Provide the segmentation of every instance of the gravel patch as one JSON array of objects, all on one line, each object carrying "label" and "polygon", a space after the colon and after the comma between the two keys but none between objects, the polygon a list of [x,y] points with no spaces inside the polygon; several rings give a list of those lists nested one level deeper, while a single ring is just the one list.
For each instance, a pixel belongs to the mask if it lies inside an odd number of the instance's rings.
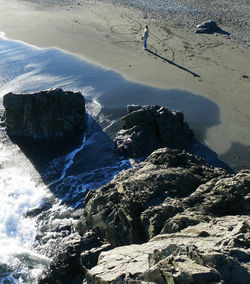
[{"label": "gravel patch", "polygon": [[208,20],[212,20],[216,21],[219,27],[230,33],[233,40],[245,46],[248,46],[250,42],[249,24],[250,6],[249,0],[217,0],[213,1],[203,0],[133,0],[107,0],[115,5],[119,4],[136,7],[145,13],[145,17],[149,17],[147,13],[154,17],[163,17],[167,20],[171,20],[174,25],[183,27],[193,29],[200,23]]}]

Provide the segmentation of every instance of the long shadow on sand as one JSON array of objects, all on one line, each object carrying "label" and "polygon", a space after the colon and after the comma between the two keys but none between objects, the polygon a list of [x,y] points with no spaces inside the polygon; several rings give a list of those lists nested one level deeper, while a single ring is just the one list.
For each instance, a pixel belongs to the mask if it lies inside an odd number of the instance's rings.
[{"label": "long shadow on sand", "polygon": [[224,153],[221,156],[220,154],[220,158],[226,161],[230,161],[230,163],[233,167],[236,172],[237,172],[243,169],[247,169],[250,170],[250,145],[245,145],[237,142],[233,142],[231,145],[230,149],[229,149]]},{"label": "long shadow on sand", "polygon": [[184,67],[180,65],[179,65],[172,61],[152,51],[148,49],[145,49],[147,52],[155,56],[156,57],[157,57],[166,62],[180,69],[189,73],[195,77],[200,77],[199,75]]}]

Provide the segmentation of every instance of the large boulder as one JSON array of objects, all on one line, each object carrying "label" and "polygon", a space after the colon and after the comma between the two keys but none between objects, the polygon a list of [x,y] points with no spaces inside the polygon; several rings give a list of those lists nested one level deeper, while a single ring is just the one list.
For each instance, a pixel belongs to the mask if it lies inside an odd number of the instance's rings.
[{"label": "large boulder", "polygon": [[185,149],[192,145],[194,141],[193,139],[194,135],[192,131],[184,121],[184,116],[182,112],[178,111],[173,112],[163,107],[157,106],[140,106],[136,105],[127,107],[128,114],[122,118],[122,127],[123,129],[118,132],[115,141],[116,145],[119,151],[124,155],[130,157],[143,157],[148,155],[160,147],[167,147]]},{"label": "large boulder", "polygon": [[85,216],[83,217],[85,226],[91,228],[103,239],[105,239],[114,246],[144,242],[161,231],[164,225],[167,220],[185,209],[181,202],[184,197],[187,197],[197,189],[200,185],[209,181],[214,178],[221,177],[227,173],[223,170],[218,168],[213,168],[208,165],[200,158],[181,150],[166,148],[162,148],[152,153],[145,162],[140,163],[137,167],[123,171],[116,176],[111,182],[94,192],[89,192],[85,198],[86,206]]},{"label": "large boulder", "polygon": [[33,138],[39,140],[45,140],[61,138],[74,136],[76,134],[84,130],[85,110],[85,100],[80,92],[63,91],[62,89],[53,89],[30,94],[20,94],[8,93],[3,98],[3,104],[5,108],[5,115],[4,113],[6,131],[9,136],[21,136]]}]

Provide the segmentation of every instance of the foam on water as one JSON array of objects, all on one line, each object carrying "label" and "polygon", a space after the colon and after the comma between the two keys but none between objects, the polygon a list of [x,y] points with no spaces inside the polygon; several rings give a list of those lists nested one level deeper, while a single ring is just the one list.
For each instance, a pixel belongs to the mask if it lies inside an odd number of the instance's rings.
[{"label": "foam on water", "polygon": [[49,263],[49,259],[34,252],[32,246],[36,231],[36,224],[34,219],[24,218],[27,211],[34,207],[38,207],[41,203],[43,198],[46,194],[44,190],[32,180],[30,174],[15,166],[13,162],[13,154],[1,144],[0,151],[1,162],[0,173],[0,201],[1,199],[0,213],[0,283],[5,283],[7,279],[14,283],[21,283],[24,281],[25,272],[29,271],[28,267],[34,267],[29,274],[28,278],[25,279],[31,281],[40,272],[43,267]]},{"label": "foam on water", "polygon": [[[36,223],[35,219],[24,217],[29,210],[40,206],[44,197],[49,194],[44,190],[45,186],[37,185],[30,173],[25,171],[18,163],[13,162],[13,149],[8,150],[1,142],[0,151],[0,200],[1,200],[0,213],[0,283],[7,283],[8,280],[12,283],[33,283],[38,273],[49,263],[49,259],[34,252],[33,245],[34,239],[36,235]],[[0,62],[1,66],[0,75],[0,102],[2,99],[3,95],[9,92],[28,92],[55,87],[67,87],[73,91],[79,81],[80,71],[72,72],[72,68],[66,68],[68,71],[61,72],[61,65],[55,70],[53,65],[55,61],[59,61],[62,65],[70,62],[69,56],[64,56],[57,50],[53,49],[43,50],[29,46],[17,41],[10,41],[2,37],[0,40]],[[75,154],[81,149],[77,149],[68,155],[60,179],[64,177],[67,169],[73,161]],[[92,89],[86,85],[87,90]],[[82,143],[81,148],[85,145]]]},{"label": "foam on water", "polygon": [[[21,152],[12,145],[6,145],[0,138],[0,199],[1,203],[0,210],[0,283],[36,283],[37,275],[49,264],[50,259],[43,255],[38,254],[34,246],[38,223],[35,217],[26,217],[26,213],[32,209],[37,208],[43,203],[44,199],[53,195],[47,188],[54,186],[56,198],[52,206],[48,211],[48,221],[55,224],[63,222],[62,218],[69,207],[73,210],[81,205],[83,201],[82,196],[87,191],[98,187],[106,182],[122,169],[129,167],[129,161],[124,161],[120,158],[114,161],[110,157],[110,163],[102,162],[99,168],[94,167],[86,169],[83,173],[78,174],[68,173],[78,155],[85,146],[90,151],[86,155],[91,155],[95,151],[94,146],[103,144],[106,148],[110,149],[111,142],[107,137],[104,144],[103,140],[104,136],[103,132],[89,115],[89,130],[84,137],[81,145],[70,153],[53,161],[48,167],[48,175],[55,170],[60,172],[58,176],[45,186],[40,180],[39,184],[34,178],[33,173],[26,165],[29,161],[24,157],[20,158]],[[33,92],[45,89],[60,87],[65,90],[80,91],[84,94],[88,110],[92,117],[98,117],[102,107],[98,100],[101,90],[96,90],[93,86],[93,82],[104,75],[106,70],[86,63],[73,56],[63,53],[57,49],[41,49],[16,41],[12,41],[5,38],[0,36],[0,111],[2,107],[2,101],[3,95],[9,92]],[[57,192],[62,192],[63,187],[68,187],[64,194],[57,196]],[[74,220],[67,216],[67,222],[73,224]],[[112,81],[112,77],[108,83],[104,82],[104,88]],[[72,200],[71,204],[66,203],[68,198]],[[107,125],[112,125],[112,121],[107,121]]]}]

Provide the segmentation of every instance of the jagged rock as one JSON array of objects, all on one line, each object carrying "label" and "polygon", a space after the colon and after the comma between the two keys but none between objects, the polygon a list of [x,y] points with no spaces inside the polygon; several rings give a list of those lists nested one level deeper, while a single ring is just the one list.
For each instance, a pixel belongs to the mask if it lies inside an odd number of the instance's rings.
[{"label": "jagged rock", "polygon": [[[249,214],[249,190],[250,170],[244,170],[235,175],[229,175],[222,169],[210,167],[200,158],[176,149],[163,148],[155,151],[143,162],[139,163],[135,168],[124,171],[119,174],[108,184],[95,191],[90,191],[86,197],[86,207],[83,212],[77,228],[82,237],[58,256],[52,263],[49,270],[40,283],[77,283],[85,277],[85,283],[125,283],[129,284],[140,283],[186,283],[209,284],[213,283],[248,284],[249,276],[250,219]],[[149,243],[118,247],[112,250],[112,246],[146,242],[150,239]],[[90,228],[96,233],[85,233]],[[240,216],[235,214],[245,214]]]},{"label": "jagged rock", "polygon": [[220,30],[219,27],[218,27],[216,22],[214,21],[208,20],[210,21],[206,21],[201,24],[197,25],[197,31],[196,29],[195,33],[204,33],[211,34]]},{"label": "jagged rock", "polygon": [[186,208],[195,208],[196,211],[204,212],[204,214],[212,214],[216,216],[232,215],[243,214],[249,214],[250,210],[250,170],[243,170],[235,175],[224,178],[214,179],[202,185],[191,195],[185,199],[183,203],[185,204]]},{"label": "jagged rock", "polygon": [[133,243],[142,243],[159,233],[167,220],[186,208],[179,202],[183,197],[187,197],[198,188],[198,186],[212,179],[227,174],[224,170],[208,166],[202,159],[182,151],[166,148],[158,150],[151,154],[145,162],[140,163],[137,167],[123,171],[116,176],[111,182],[94,192],[89,192],[85,199],[86,205],[85,217],[83,216],[85,227],[88,226],[94,230],[101,238],[106,240],[115,246]]},{"label": "jagged rock", "polygon": [[[245,284],[249,283],[249,248],[250,170],[244,170],[235,175],[229,174],[224,170],[210,166],[201,158],[188,153],[183,150],[168,148],[160,148],[152,153],[144,162],[136,163],[133,168],[121,172],[108,184],[95,191],[89,191],[85,198],[86,207],[82,210],[80,219],[75,227],[79,234],[77,240],[69,242],[68,247],[55,258],[45,276],[41,278],[39,283],[82,283],[85,276],[85,283],[93,284],[112,283],[149,283],[153,284],[168,283],[209,284],[214,283]],[[173,113],[159,107],[128,106],[128,116],[124,121],[124,134],[133,134],[124,145],[121,137],[121,150],[132,156],[144,155],[160,145],[165,138],[169,142],[177,138],[180,148],[192,141],[190,132],[184,140],[179,127],[183,122],[183,118],[173,118]],[[141,147],[141,136],[151,141],[145,151]],[[165,129],[168,119],[175,125],[169,132]],[[175,138],[167,136],[176,130],[178,134]],[[64,225],[55,227],[56,232],[65,229]],[[168,134],[158,135],[161,131]],[[123,246],[114,249],[115,246]]]},{"label": "jagged rock", "polygon": [[243,170],[237,174],[226,177],[221,177],[213,179],[197,188],[196,191],[189,196],[183,199],[179,203],[179,207],[182,208],[183,212],[176,214],[173,218],[167,219],[162,228],[160,233],[172,233],[177,232],[189,226],[192,226],[201,222],[212,220],[213,216],[238,215],[236,214],[247,215],[250,213],[250,204],[249,200],[250,196],[250,170]]},{"label": "jagged rock", "polygon": [[[244,234],[249,227],[250,216],[227,216],[225,217],[215,218],[209,222],[203,222],[197,225],[185,229],[176,234],[159,235],[147,243],[140,245],[134,245],[119,247],[109,251],[101,253],[97,265],[88,271],[86,278],[87,283],[126,283],[130,284],[135,283],[149,283],[153,284],[174,283],[195,283],[199,284],[222,283],[234,284],[232,283],[246,284],[250,282],[249,249],[246,247],[238,247],[234,241],[240,234]],[[232,240],[226,244],[224,241],[229,239]],[[244,228],[238,224],[245,224]],[[204,232],[208,233],[204,237]]]},{"label": "jagged rock", "polygon": [[80,260],[83,267],[86,267],[84,268],[89,269],[93,267],[97,264],[98,258],[101,252],[110,250],[112,247],[111,245],[107,243],[108,244],[104,244],[98,247],[96,247],[86,250],[83,251],[80,256]]},{"label": "jagged rock", "polygon": [[65,92],[61,89],[53,89],[30,94],[20,94],[8,93],[3,98],[3,104],[5,108],[5,126],[7,134],[11,136],[19,136],[30,137],[36,139],[54,139],[72,136],[84,130],[85,108],[85,100],[80,92],[76,93],[68,91]]},{"label": "jagged rock", "polygon": [[185,214],[185,212],[175,215],[173,218],[168,219],[164,224],[160,233],[173,233],[181,231],[181,230],[190,226],[194,226],[194,225],[198,224],[204,220],[203,216],[196,214],[192,216],[192,214]]},{"label": "jagged rock", "polygon": [[82,283],[85,273],[86,268],[91,268],[97,264],[98,256],[102,251],[106,251],[112,248],[109,244],[104,243],[98,238],[94,232],[89,231],[84,234],[83,238],[79,236],[73,240],[69,243],[65,250],[59,253],[51,263],[47,271],[45,271],[39,279],[38,284],[58,283],[62,284],[75,283]]},{"label": "jagged rock", "polygon": [[186,148],[192,144],[194,135],[185,122],[184,124],[184,116],[182,112],[178,111],[172,112],[163,107],[157,106],[139,106],[128,106],[128,114],[122,118],[122,127],[123,129],[118,132],[115,141],[116,145],[119,151],[124,155],[130,157],[144,157],[151,153],[158,148],[163,147],[179,148],[182,149]]}]

